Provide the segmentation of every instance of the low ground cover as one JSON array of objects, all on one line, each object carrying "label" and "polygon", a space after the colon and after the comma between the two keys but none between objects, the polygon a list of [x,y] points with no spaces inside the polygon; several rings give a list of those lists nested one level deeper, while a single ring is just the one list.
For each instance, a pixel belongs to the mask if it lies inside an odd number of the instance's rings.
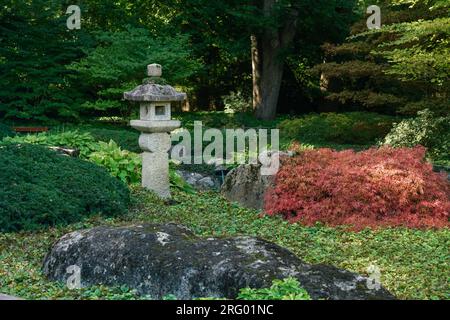
[{"label": "low ground cover", "polygon": [[190,194],[174,190],[174,199],[178,203],[172,206],[158,199],[153,195],[139,188],[134,188],[130,212],[119,218],[111,218],[93,217],[67,227],[36,232],[6,233],[0,234],[0,292],[18,295],[27,298],[50,299],[72,298],[79,299],[112,298],[135,297],[125,288],[119,289],[94,288],[72,291],[59,284],[52,283],[44,279],[40,271],[42,260],[53,242],[69,231],[106,224],[111,225],[120,225],[147,222],[163,223],[168,222],[181,223],[192,229],[198,236],[225,236],[246,235],[257,236],[274,242],[289,249],[308,263],[326,263],[365,274],[369,265],[374,264],[380,268],[382,284],[401,299],[448,299],[448,290],[447,281],[450,276],[448,265],[448,248],[450,244],[450,230],[446,228],[438,230],[417,230],[402,228],[386,228],[374,231],[367,229],[357,233],[338,228],[331,228],[318,225],[307,227],[297,224],[291,224],[276,217],[260,217],[257,211],[243,208],[227,201],[216,193]]}]

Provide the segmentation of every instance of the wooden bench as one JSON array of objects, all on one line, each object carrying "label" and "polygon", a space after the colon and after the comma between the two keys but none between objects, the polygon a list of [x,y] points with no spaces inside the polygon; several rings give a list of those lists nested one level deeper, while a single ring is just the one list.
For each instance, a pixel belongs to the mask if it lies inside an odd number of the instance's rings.
[{"label": "wooden bench", "polygon": [[46,132],[50,129],[47,127],[13,127],[13,130],[18,133],[37,133]]}]

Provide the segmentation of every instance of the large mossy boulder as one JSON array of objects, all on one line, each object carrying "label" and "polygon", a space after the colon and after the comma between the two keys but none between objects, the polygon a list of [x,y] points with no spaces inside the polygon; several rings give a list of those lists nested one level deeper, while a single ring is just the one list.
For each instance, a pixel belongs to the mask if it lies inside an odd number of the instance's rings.
[{"label": "large mossy boulder", "polygon": [[44,260],[43,271],[49,279],[67,283],[67,279],[74,277],[73,270],[79,270],[80,282],[81,286],[102,285],[125,285],[158,300],[171,293],[180,299],[189,299],[200,297],[236,298],[240,288],[248,287],[257,288],[269,287],[273,280],[295,276],[313,299],[393,299],[392,295],[381,287],[370,290],[366,278],[357,274],[326,265],[310,265],[303,262],[289,251],[275,244],[254,237],[216,238],[197,238],[188,228],[175,224],[146,224],[123,227],[101,227],[74,232],[64,236],[55,243]]},{"label": "large mossy boulder", "polygon": [[79,221],[86,217],[97,214],[108,216],[117,216],[127,211],[129,200],[129,191],[127,186],[117,179],[110,176],[106,170],[92,163],[64,155],[42,146],[25,144],[7,144],[0,147],[0,232],[13,232],[23,230],[33,230],[51,226],[63,225]]}]

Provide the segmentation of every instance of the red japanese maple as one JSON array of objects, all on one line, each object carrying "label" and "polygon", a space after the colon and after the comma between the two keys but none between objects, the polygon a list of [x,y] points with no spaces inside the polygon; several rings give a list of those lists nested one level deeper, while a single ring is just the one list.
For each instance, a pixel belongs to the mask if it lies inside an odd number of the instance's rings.
[{"label": "red japanese maple", "polygon": [[319,221],[331,226],[340,225],[350,225],[353,229],[358,230],[368,227],[391,226],[403,226],[416,228],[449,226],[448,216],[450,211],[450,186],[445,175],[433,172],[431,165],[424,160],[426,150],[422,147],[393,149],[388,146],[379,149],[373,148],[363,152],[345,151],[334,151],[330,149],[308,150],[303,152],[297,157],[284,160],[275,180],[275,186],[266,192],[265,210],[270,215],[280,214],[291,221],[310,225]]}]

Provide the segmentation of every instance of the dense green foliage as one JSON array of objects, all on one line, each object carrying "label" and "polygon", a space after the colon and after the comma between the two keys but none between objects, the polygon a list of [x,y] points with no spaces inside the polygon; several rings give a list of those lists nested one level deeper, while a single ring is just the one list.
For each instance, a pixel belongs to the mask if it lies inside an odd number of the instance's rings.
[{"label": "dense green foliage", "polygon": [[31,230],[51,226],[62,225],[78,221],[85,217],[97,214],[108,216],[116,216],[126,212],[129,199],[129,192],[126,185],[109,176],[105,170],[91,163],[61,155],[41,146],[25,144],[19,145],[11,144],[0,147],[0,159],[3,167],[0,173],[0,232],[8,231]]},{"label": "dense green foliage", "polygon": [[[448,264],[449,230],[409,230],[401,227],[350,232],[339,227],[329,228],[321,225],[303,226],[264,216],[230,203],[215,193],[196,193],[174,170],[177,166],[171,164],[170,183],[175,195],[172,203],[165,202],[136,187],[142,173],[137,131],[125,127],[125,122],[136,117],[137,107],[122,100],[123,93],[146,80],[145,68],[148,63],[161,63],[164,69],[162,83],[168,83],[188,93],[189,103],[183,106],[199,112],[179,113],[180,105],[173,106],[173,117],[183,121],[183,127],[192,132],[195,120],[210,128],[281,128],[281,146],[302,149],[321,147],[363,149],[375,144],[412,147],[419,144],[428,148],[427,158],[435,164],[450,165],[450,71],[449,0],[279,0],[267,11],[262,5],[271,1],[235,0],[142,0],[116,1],[84,0],[80,2],[82,17],[82,29],[69,31],[66,26],[68,1],[46,0],[3,0],[0,8],[0,119],[11,125],[59,125],[46,133],[27,135],[17,134],[0,122],[0,291],[28,298],[74,299],[147,299],[126,288],[95,287],[73,291],[44,279],[41,270],[42,259],[53,242],[66,232],[100,225],[151,222],[179,222],[191,228],[200,236],[254,235],[288,248],[307,262],[330,264],[365,274],[369,264],[376,264],[382,271],[381,283],[400,298],[419,299],[448,299]],[[285,63],[277,113],[290,113],[271,121],[257,121],[252,114],[252,85],[251,36],[280,49],[270,63]],[[291,298],[308,299],[293,279],[275,282],[273,287],[261,290],[243,289],[240,298]],[[365,10],[371,4],[381,5],[383,28],[367,31]],[[60,146],[81,149],[80,160],[60,155],[42,146]],[[126,214],[129,192],[124,182],[130,184],[134,192],[132,211]],[[115,124],[83,123],[94,120],[118,120]],[[44,228],[55,226],[50,230],[17,233],[13,231]],[[212,173],[212,165],[200,165],[196,169]],[[295,118],[292,114],[316,112]],[[284,41],[291,32],[295,33],[291,41]],[[344,166],[336,165],[336,172],[341,172]],[[342,183],[332,186],[342,190]]]},{"label": "dense green foliage", "polygon": [[[303,87],[307,80],[297,72],[300,64],[312,65],[321,61],[319,45],[325,41],[342,41],[347,34],[348,25],[357,17],[357,1],[325,0],[292,0],[272,1],[276,4],[271,9],[263,8],[266,2],[249,0],[210,1],[206,0],[165,1],[167,3],[180,5],[172,22],[172,26],[181,26],[182,32],[189,34],[193,44],[194,54],[205,62],[205,67],[199,75],[195,98],[196,105],[202,108],[215,107],[223,107],[222,96],[239,90],[246,99],[250,97],[252,88],[251,75],[252,69],[250,53],[250,35],[258,37],[273,37],[273,48],[282,47],[282,51],[273,58],[282,61],[290,61],[284,68],[287,74],[282,85],[282,93],[279,106],[285,110],[302,108],[298,105],[299,101],[308,102],[309,91]],[[284,43],[286,30],[295,32],[292,42]],[[285,26],[294,16],[296,17],[296,23]],[[274,35],[281,35],[281,40],[277,41]]]},{"label": "dense green foliage", "polygon": [[140,156],[139,155],[120,148],[114,141],[110,140],[110,143],[103,142],[99,142],[95,151],[88,156],[89,160],[97,164],[106,168],[111,175],[118,178],[124,182],[130,184],[135,183],[139,183],[141,179],[141,169],[142,165]]},{"label": "dense green foliage", "polygon": [[45,120],[49,118],[72,118],[76,116],[79,104],[83,102],[83,97],[74,87],[70,78],[71,72],[64,67],[82,55],[82,47],[89,46],[89,41],[82,36],[67,32],[66,21],[62,15],[63,6],[60,1],[46,1],[4,0],[0,13],[0,86],[0,117],[23,119],[32,119]]},{"label": "dense green foliage", "polygon": [[[74,120],[84,116],[106,112],[124,115],[129,113],[129,107],[120,101],[124,91],[131,89],[145,77],[145,68],[148,63],[158,62],[164,65],[167,70],[164,75],[174,85],[187,85],[188,78],[202,66],[199,60],[191,55],[187,35],[168,34],[169,31],[161,25],[156,28],[148,28],[151,24],[162,23],[163,17],[156,18],[161,11],[148,9],[154,4],[138,1],[134,1],[125,7],[123,3],[111,4],[102,4],[95,0],[85,1],[82,7],[82,30],[67,31],[65,13],[69,3],[53,0],[6,0],[2,5],[0,28],[0,72],[3,76],[0,80],[0,118],[31,119],[43,121],[53,118]],[[142,17],[134,6],[141,7]]]},{"label": "dense green foliage", "polygon": [[108,141],[113,140],[120,147],[125,150],[137,153],[141,152],[138,142],[139,136],[139,132],[133,129],[129,128],[125,128],[119,127],[120,128],[101,127],[98,125],[87,125],[79,128],[79,131],[83,132],[87,132],[93,137],[95,141]]},{"label": "dense green foliage", "polygon": [[392,228],[376,230],[366,230],[356,233],[337,228],[328,228],[321,226],[305,227],[298,224],[291,224],[281,219],[268,217],[259,218],[257,211],[249,210],[228,202],[216,194],[187,194],[174,191],[174,198],[179,204],[168,204],[145,191],[138,190],[134,193],[132,210],[128,214],[114,220],[95,217],[67,227],[38,233],[4,234],[0,233],[0,291],[10,294],[15,294],[25,298],[46,299],[74,299],[108,298],[112,293],[103,289],[92,289],[89,295],[83,290],[70,290],[45,279],[41,272],[41,262],[50,247],[59,237],[68,232],[100,225],[118,225],[147,222],[174,222],[183,224],[192,229],[198,236],[225,236],[248,235],[261,237],[287,248],[308,263],[325,263],[365,274],[369,265],[374,264],[381,269],[381,283],[400,299],[448,299],[448,290],[447,281],[450,275],[447,265],[450,240],[450,233],[449,229],[423,231],[400,228]]},{"label": "dense green foliage", "polygon": [[186,36],[155,38],[148,30],[141,28],[129,28],[119,32],[100,32],[97,36],[98,46],[85,57],[78,62],[72,64],[67,68],[76,72],[84,87],[78,88],[91,96],[95,96],[96,100],[87,100],[82,106],[84,110],[99,114],[106,112],[110,114],[118,109],[122,114],[127,115],[131,112],[129,103],[120,103],[124,92],[132,89],[138,85],[145,76],[146,65],[156,61],[164,66],[163,75],[171,84],[188,85],[187,79],[200,68],[200,63],[191,57],[190,52],[187,48],[188,40]]},{"label": "dense green foliage", "polygon": [[194,128],[194,121],[201,121],[204,128],[217,128],[221,129],[228,128],[275,128],[279,122],[283,120],[286,117],[281,116],[274,120],[268,121],[258,120],[250,113],[239,112],[237,113],[228,113],[220,111],[218,112],[198,112],[180,113],[176,113],[172,116],[182,122],[182,127],[190,130]]},{"label": "dense green foliage", "polygon": [[450,3],[442,0],[399,0],[394,2],[393,6],[399,6],[404,9],[407,4],[409,11],[418,12],[423,15],[420,20],[392,24],[375,33],[383,35],[395,35],[379,45],[375,53],[384,57],[390,64],[385,74],[393,75],[405,82],[414,81],[428,84],[428,98],[435,97],[448,102],[450,86],[450,76],[449,72],[450,64],[449,58],[450,50]]},{"label": "dense green foliage", "polygon": [[12,144],[10,143],[19,144],[24,143],[31,144],[35,144],[49,146],[56,146],[61,147],[74,148],[80,150],[80,155],[85,159],[89,154],[93,152],[96,147],[95,142],[91,135],[88,133],[81,133],[77,131],[64,131],[62,132],[46,132],[37,134],[19,135],[12,137],[7,137],[0,142],[0,144]]},{"label": "dense green foliage", "polygon": [[334,113],[312,114],[298,118],[285,120],[279,124],[280,131],[280,138],[296,140],[302,143],[323,146],[327,144],[368,145],[372,145],[378,140],[383,138],[390,130],[392,126],[393,118],[391,117],[368,113],[358,112],[353,112],[349,113]]},{"label": "dense green foliage", "polygon": [[[297,16],[296,34],[292,42],[285,46],[277,58],[286,62],[278,110],[286,112],[299,112],[333,110],[367,110],[376,112],[413,114],[425,108],[448,112],[449,77],[448,72],[449,37],[448,2],[440,0],[381,0],[374,3],[365,1],[310,1],[283,0],[278,2],[269,13],[263,11],[262,3],[249,0],[224,2],[203,0],[151,1],[136,0],[106,3],[96,0],[87,0],[82,3],[82,30],[68,31],[65,24],[67,17],[65,13],[68,3],[54,0],[5,0],[0,17],[0,73],[0,118],[46,120],[53,118],[76,120],[86,116],[111,114],[125,116],[130,114],[130,105],[121,100],[123,92],[140,83],[145,76],[145,65],[156,61],[164,66],[164,78],[173,85],[180,86],[189,92],[190,106],[196,109],[226,109],[248,110],[252,87],[251,76],[250,35],[260,36],[286,32],[286,23],[294,11]],[[364,14],[367,5],[377,3],[382,7],[383,29],[367,32]],[[322,89],[327,89],[325,102],[320,98],[319,75],[311,72],[311,66],[321,63],[316,69],[322,74]],[[340,44],[348,34],[349,25],[355,22],[347,42]]]},{"label": "dense green foliage", "polygon": [[[73,148],[80,149],[82,156],[86,156],[94,150],[96,143],[102,141],[106,142],[112,140],[118,144],[122,149],[137,153],[142,152],[138,144],[139,132],[133,129],[124,127],[101,126],[100,122],[93,125],[62,126],[53,128],[48,132],[33,134],[19,135],[12,138],[5,139],[6,142],[27,143],[69,147]],[[1,125],[2,130],[10,136],[15,134],[6,126]]]},{"label": "dense green foliage", "polygon": [[131,107],[121,101],[122,93],[140,83],[143,78],[146,64],[156,62],[164,66],[164,76],[172,85],[183,86],[190,94],[190,106],[204,109],[225,107],[222,97],[234,92],[241,92],[245,100],[249,100],[251,89],[250,35],[260,35],[276,31],[285,32],[284,22],[294,10],[299,16],[295,25],[298,32],[295,38],[277,58],[289,61],[286,70],[290,76],[285,79],[284,88],[296,91],[286,96],[283,102],[295,108],[290,98],[310,97],[309,88],[302,87],[307,82],[299,69],[299,65],[311,65],[320,61],[319,46],[324,41],[340,41],[346,36],[348,24],[356,19],[356,0],[348,1],[309,0],[300,2],[288,0],[278,1],[269,14],[264,14],[260,3],[252,1],[228,1],[224,2],[200,0],[179,1],[137,0],[106,3],[96,0],[86,0],[81,4],[82,22],[81,29],[69,31],[66,27],[66,10],[69,2],[52,0],[5,0],[1,14],[0,33],[1,44],[0,57],[1,84],[0,117],[19,119],[47,120],[53,118],[78,119],[83,116],[109,114],[128,115]]},{"label": "dense green foliage", "polygon": [[247,288],[241,289],[237,299],[244,300],[312,300],[308,293],[304,289],[300,287],[299,281],[293,278],[288,278],[283,280],[274,280],[272,286],[269,288],[257,289]]},{"label": "dense green foliage", "polygon": [[327,63],[319,65],[315,68],[322,73],[322,84],[329,107],[341,110],[365,110],[388,113],[399,113],[413,115],[418,111],[428,108],[440,113],[449,113],[450,107],[448,103],[450,90],[449,65],[449,40],[450,35],[448,11],[450,7],[448,2],[437,0],[409,0],[391,1],[378,1],[382,11],[382,29],[367,31],[365,19],[355,24],[352,29],[352,35],[345,43],[336,45],[329,44],[323,45]]},{"label": "dense green foliage", "polygon": [[395,125],[391,132],[386,136],[383,143],[389,145],[396,147],[413,147],[417,145],[422,145],[428,149],[428,155],[434,163],[450,166],[450,116],[437,116],[428,110],[419,111],[417,118],[407,119]]},{"label": "dense green foliage", "polygon": [[96,141],[92,135],[87,131],[83,132],[75,131],[52,131],[43,133],[18,136],[5,138],[0,144],[19,144],[23,143],[50,146],[74,148],[80,150],[80,158],[88,160],[107,169],[110,174],[126,183],[136,183],[140,181],[141,161],[139,155],[126,150],[122,150],[113,140],[109,140],[109,143],[101,141]]},{"label": "dense green foliage", "polygon": [[0,140],[6,137],[14,136],[15,134],[15,132],[8,126],[2,123],[0,123]]}]

